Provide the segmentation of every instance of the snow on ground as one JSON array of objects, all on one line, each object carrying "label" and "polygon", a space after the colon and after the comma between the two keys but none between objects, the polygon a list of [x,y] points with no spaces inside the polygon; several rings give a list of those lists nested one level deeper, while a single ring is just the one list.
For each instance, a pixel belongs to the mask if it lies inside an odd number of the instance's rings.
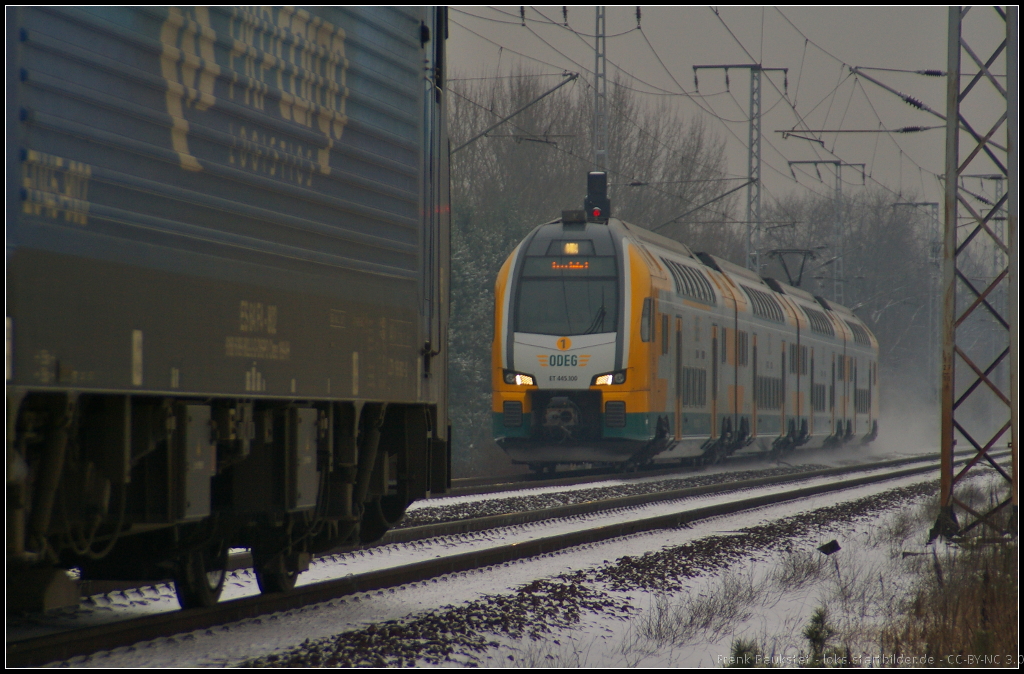
[{"label": "snow on ground", "polygon": [[[924,495],[869,520],[823,528],[818,534],[795,541],[790,550],[752,556],[720,573],[691,578],[679,592],[629,592],[638,613],[625,622],[591,614],[572,629],[556,631],[542,640],[500,640],[503,645],[481,656],[485,663],[499,666],[628,667],[721,667],[728,664],[735,640],[747,640],[760,652],[751,663],[763,665],[766,658],[775,666],[806,666],[810,650],[804,631],[816,609],[825,608],[836,634],[830,641],[842,654],[848,646],[855,666],[878,666],[893,654],[881,652],[877,635],[885,622],[903,612],[924,567],[929,574],[934,555],[941,559],[952,547],[940,540],[928,546],[928,530],[934,523],[933,512],[926,503],[933,498]],[[992,473],[971,480],[984,490],[1004,482]],[[842,549],[827,558],[816,549],[834,539]],[[747,516],[720,518],[738,529]],[[768,517],[777,507],[760,510],[757,515]]]},{"label": "snow on ground", "polygon": [[[865,522],[789,543],[813,571],[811,580],[788,588],[773,580],[787,564],[785,553],[752,551],[749,558],[731,565],[722,573],[687,579],[682,590],[665,593],[632,590],[621,594],[638,611],[627,621],[585,615],[579,625],[539,641],[510,642],[481,656],[484,663],[589,666],[655,666],[718,665],[717,657],[728,655],[731,639],[740,636],[753,638],[779,654],[798,654],[802,642],[800,634],[811,612],[841,586],[847,569],[858,580],[852,587],[866,596],[877,574],[880,597],[895,596],[899,550],[872,544],[872,536],[885,529],[885,520]],[[635,556],[756,525],[897,487],[920,483],[927,478],[911,477],[765,508],[702,521],[687,529],[657,531],[575,548],[531,560],[452,575],[426,582],[331,601],[323,604],[141,644],[70,661],[73,666],[133,667],[138,666],[229,666],[321,638],[514,589],[532,581],[579,569],[596,569],[626,555]],[[713,612],[730,618],[705,626],[692,619],[688,634],[677,634],[667,627],[702,609],[691,599],[736,594],[736,588],[746,588],[750,603],[716,608]],[[404,563],[414,549],[422,555],[424,546],[413,546],[350,556],[343,562],[348,573]],[[818,562],[814,548],[836,537],[844,549],[834,558],[840,562],[838,576],[832,566]],[[542,524],[518,528],[530,535],[552,535],[567,524]],[[313,582],[319,578],[319,564],[301,577],[301,583]],[[488,544],[486,539],[468,544],[436,542],[427,546]],[[255,584],[242,573],[238,585]],[[229,597],[241,590],[232,585]],[[679,508],[660,504],[654,509]],[[924,539],[916,536],[917,550]]]}]

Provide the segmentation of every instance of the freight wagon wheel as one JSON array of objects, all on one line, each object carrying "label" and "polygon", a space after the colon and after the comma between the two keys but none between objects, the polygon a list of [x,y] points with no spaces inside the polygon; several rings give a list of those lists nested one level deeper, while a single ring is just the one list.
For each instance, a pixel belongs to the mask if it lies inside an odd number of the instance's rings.
[{"label": "freight wagon wheel", "polygon": [[370,543],[379,540],[389,530],[402,519],[407,505],[401,498],[394,496],[385,496],[366,503],[360,526],[360,543]]},{"label": "freight wagon wheel", "polygon": [[227,556],[227,547],[220,542],[210,547],[193,551],[185,556],[179,563],[174,580],[174,585],[181,609],[216,605],[222,591],[226,574]]},{"label": "freight wagon wheel", "polygon": [[288,592],[294,589],[299,572],[287,570],[284,554],[278,554],[263,560],[259,563],[255,563],[259,556],[254,554],[254,571],[260,591],[265,594],[275,592]]}]

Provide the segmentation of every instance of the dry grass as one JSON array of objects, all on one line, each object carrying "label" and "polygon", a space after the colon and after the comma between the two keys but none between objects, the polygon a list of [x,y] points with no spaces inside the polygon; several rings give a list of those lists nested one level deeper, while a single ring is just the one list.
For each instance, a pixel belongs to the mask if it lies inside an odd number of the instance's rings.
[{"label": "dry grass", "polygon": [[[907,613],[885,627],[881,636],[883,651],[900,655],[931,657],[940,665],[984,664],[995,666],[1015,666],[1018,649],[1018,622],[1017,547],[1015,541],[1002,543],[969,545],[940,559],[937,555],[932,558],[932,573],[924,578],[913,597]],[[968,661],[969,656],[989,659]],[[1014,654],[1009,662],[1006,654]]]},{"label": "dry grass", "polygon": [[[1015,666],[1018,652],[1018,562],[1016,540],[983,539],[992,531],[982,526],[972,531],[972,535],[941,553],[932,548],[931,554],[913,558],[917,573],[917,583],[903,603],[901,612],[885,624],[879,638],[883,651],[903,656],[931,658],[940,666],[984,665],[993,666]],[[1005,482],[987,484],[970,481],[957,490],[957,498],[976,511],[987,511],[1007,497]],[[1009,520],[1012,514],[1004,511],[1000,526],[1008,529],[1016,525]],[[938,501],[928,503],[926,515],[934,518],[938,512]]]},{"label": "dry grass", "polygon": [[508,648],[508,652],[500,651],[501,655],[491,666],[506,668],[510,667],[523,668],[571,668],[576,669],[588,667],[589,654],[594,641],[570,630],[560,634],[558,638],[522,639],[519,643]]},{"label": "dry grass", "polygon": [[798,550],[785,555],[777,565],[772,568],[769,579],[782,589],[798,589],[812,582],[819,580],[827,570],[827,559],[815,550],[806,551]]},{"label": "dry grass", "polygon": [[[996,553],[992,547],[954,549],[952,553],[902,554],[909,548],[921,549],[938,512],[938,497],[931,497],[889,515],[867,534],[860,546],[852,543],[848,552],[826,558],[815,550],[794,550],[783,555],[765,575],[751,570],[727,573],[696,596],[655,595],[649,608],[634,621],[624,654],[651,656],[663,649],[719,640],[763,608],[794,592],[814,590],[834,632],[827,645],[801,644],[796,632],[752,636],[749,631],[729,641],[741,653],[800,655],[824,667],[850,661],[852,652],[861,664],[870,656],[973,654],[1016,653],[1016,549]],[[986,510],[1001,499],[997,484],[971,481],[958,488],[957,498],[976,509]],[[870,548],[887,550],[889,555],[870,556]],[[869,553],[850,556],[855,549]]]},{"label": "dry grass", "polygon": [[743,572],[727,572],[721,577],[719,585],[695,596],[685,596],[675,601],[665,594],[656,595],[651,608],[643,613],[637,621],[636,627],[638,636],[655,643],[680,645],[692,642],[697,637],[713,639],[731,630],[732,626],[749,618],[752,612],[750,607],[764,596],[764,590],[756,583],[753,571]]}]

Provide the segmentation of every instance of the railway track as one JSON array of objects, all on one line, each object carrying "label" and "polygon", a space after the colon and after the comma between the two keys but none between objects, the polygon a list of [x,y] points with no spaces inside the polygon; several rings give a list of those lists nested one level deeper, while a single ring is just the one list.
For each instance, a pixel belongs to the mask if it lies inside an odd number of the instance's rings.
[{"label": "railway track", "polygon": [[[603,479],[636,480],[666,476],[695,476],[709,474],[690,470],[676,463],[656,468],[625,473],[604,468],[570,470],[562,471],[555,477],[542,477],[532,473],[481,478],[460,478],[452,481],[452,487],[448,493],[437,495],[420,502],[421,504],[442,502],[448,498],[462,496],[476,496],[528,490],[589,484]],[[162,581],[150,581],[84,580],[79,583],[81,597],[134,590],[172,581],[166,579]],[[425,538],[426,527],[404,527],[392,530],[380,541],[360,548],[365,549],[398,542],[403,542]],[[247,551],[230,553],[226,570],[231,571],[249,568],[252,564],[251,556]],[[732,464],[764,462],[762,453],[728,457],[724,460]],[[357,551],[361,546],[350,546],[332,550],[330,554]],[[786,456],[793,462],[804,458],[798,450]],[[463,533],[493,526],[489,525],[462,530],[458,526],[453,533]],[[806,457],[813,457],[813,452]]]},{"label": "railway track", "polygon": [[[388,568],[348,575],[299,587],[289,593],[261,595],[233,599],[208,608],[172,611],[32,638],[9,641],[7,647],[8,666],[32,666],[144,641],[314,604],[347,595],[384,589],[448,574],[527,558],[582,544],[597,542],[650,530],[677,527],[698,520],[937,470],[938,464],[935,456],[818,470],[782,477],[774,477],[581,503],[562,507],[389,531],[387,544],[406,543],[440,537],[452,537],[491,529],[612,512],[617,515],[597,523],[582,523],[573,530],[550,535],[525,536],[511,542],[436,558],[419,559]],[[689,499],[665,512],[647,514],[639,510],[656,503]],[[731,496],[705,505],[691,501]]]},{"label": "railway track", "polygon": [[[625,472],[604,467],[586,469],[566,470],[553,475],[549,474],[539,475],[533,472],[510,475],[476,478],[459,478],[451,480],[451,487],[448,493],[432,497],[441,499],[453,496],[467,496],[557,486],[569,486],[588,483],[600,478],[615,479],[631,479],[671,475],[687,469],[684,464],[676,463],[670,464],[658,464],[654,467],[639,469],[632,472]],[[764,461],[764,454],[759,452],[750,454],[742,454],[726,457],[723,461],[730,463],[755,462]],[[802,452],[798,449],[794,452],[786,454],[786,458],[792,460],[800,458],[804,454],[812,458],[817,450]]]}]

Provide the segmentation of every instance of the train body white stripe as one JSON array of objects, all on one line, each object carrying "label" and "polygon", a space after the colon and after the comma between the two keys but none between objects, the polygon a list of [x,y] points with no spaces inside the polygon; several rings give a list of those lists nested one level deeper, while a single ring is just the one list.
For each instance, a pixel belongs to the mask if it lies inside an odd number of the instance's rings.
[{"label": "train body white stripe", "polygon": [[522,247],[522,242],[512,252],[510,258],[510,262],[504,290],[504,296],[502,302],[503,308],[500,335],[501,340],[500,345],[501,359],[502,367],[507,369],[509,367],[508,360],[508,350],[511,310],[512,310],[511,303],[512,299],[516,265],[518,256]]},{"label": "train body white stripe", "polygon": [[629,241],[624,237],[622,240],[623,254],[623,286],[622,290],[624,298],[623,313],[622,348],[622,358],[621,369],[625,370],[628,366],[631,328],[631,304],[632,284],[629,247],[630,245]]}]

